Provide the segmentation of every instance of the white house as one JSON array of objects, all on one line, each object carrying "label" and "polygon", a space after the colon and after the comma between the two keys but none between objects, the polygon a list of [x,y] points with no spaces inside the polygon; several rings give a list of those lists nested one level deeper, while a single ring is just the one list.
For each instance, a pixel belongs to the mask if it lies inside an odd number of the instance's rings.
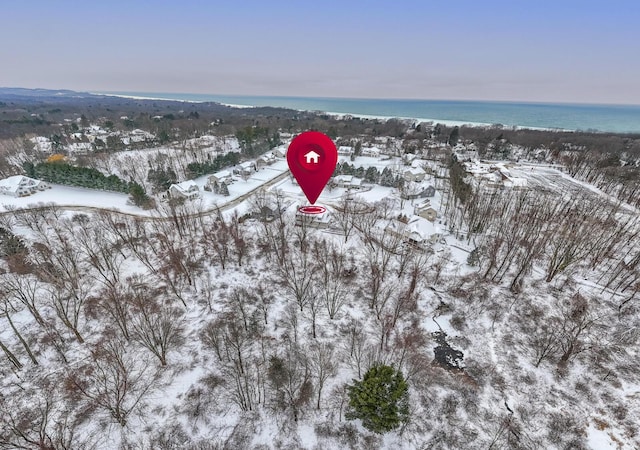
[{"label": "white house", "polygon": [[230,184],[232,181],[232,177],[231,173],[227,170],[223,170],[216,173],[208,177],[207,185],[209,188],[213,188],[215,184]]},{"label": "white house", "polygon": [[256,159],[256,168],[258,169],[271,164],[275,163],[276,159],[276,157],[273,152],[269,152],[263,155],[262,155]]},{"label": "white house", "polygon": [[338,150],[338,155],[343,156],[351,156],[354,152],[354,151],[353,147],[349,146],[339,146],[337,150]]},{"label": "white house", "polygon": [[429,244],[437,242],[442,236],[442,232],[438,226],[421,217],[413,216],[406,224],[398,220],[392,220],[384,230],[388,232],[399,236],[407,243],[423,248]]},{"label": "white house", "polygon": [[307,214],[303,213],[298,210],[295,217],[295,226],[300,226],[305,225],[312,228],[327,228],[331,221],[331,213],[327,210],[319,214]]},{"label": "white house", "polygon": [[169,188],[169,192],[171,197],[175,198],[194,199],[200,197],[200,191],[198,185],[192,180],[188,180],[180,183],[172,184]]},{"label": "white house", "polygon": [[381,150],[377,147],[361,147],[361,152],[363,156],[375,157],[379,157],[381,153]]},{"label": "white house", "polygon": [[417,167],[412,167],[405,170],[404,170],[403,174],[403,178],[407,181],[421,181],[425,178],[426,174],[426,172],[421,168]]},{"label": "white house", "polygon": [[247,177],[254,173],[257,170],[256,165],[253,161],[249,161],[239,164],[238,166],[235,170],[234,168],[234,173],[236,173],[244,177]]},{"label": "white house", "polygon": [[400,190],[400,194],[403,199],[414,199],[426,197],[433,197],[435,194],[435,189],[434,187],[423,182],[406,181]]},{"label": "white house", "polygon": [[34,150],[49,154],[53,152],[53,145],[49,138],[41,136],[37,136],[30,139],[34,144]]},{"label": "white house", "polygon": [[0,180],[0,194],[16,197],[28,196],[38,191],[41,191],[51,187],[47,183],[21,175],[16,175]]},{"label": "white house", "polygon": [[437,217],[437,213],[436,209],[432,207],[430,202],[428,199],[423,202],[419,204],[414,207],[414,214],[427,220],[431,222],[435,221]]},{"label": "white house", "polygon": [[362,179],[355,177],[351,175],[339,175],[334,177],[333,177],[332,181],[336,187],[344,188],[349,189],[362,189]]},{"label": "white house", "polygon": [[281,146],[279,147],[278,147],[273,150],[273,154],[277,157],[282,158],[286,157],[287,149],[287,147]]},{"label": "white house", "polygon": [[88,142],[77,142],[69,144],[64,147],[70,155],[86,155],[93,150],[92,144]]}]

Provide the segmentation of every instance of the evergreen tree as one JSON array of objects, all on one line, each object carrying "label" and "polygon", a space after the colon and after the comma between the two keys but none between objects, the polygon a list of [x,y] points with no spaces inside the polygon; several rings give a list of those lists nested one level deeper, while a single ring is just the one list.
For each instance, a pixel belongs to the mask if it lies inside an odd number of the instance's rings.
[{"label": "evergreen tree", "polygon": [[459,127],[455,126],[451,132],[448,141],[449,145],[454,146],[457,144],[459,137]]},{"label": "evergreen tree", "polygon": [[25,161],[23,164],[23,168],[25,172],[28,177],[35,178],[35,167],[33,163],[29,161]]},{"label": "evergreen tree", "polygon": [[377,365],[368,370],[361,381],[353,380],[355,384],[347,386],[349,401],[349,408],[345,416],[348,419],[361,419],[364,427],[376,433],[384,433],[395,429],[402,423],[407,422],[409,418],[408,395],[408,386],[401,372],[390,366],[382,365]]},{"label": "evergreen tree", "polygon": [[389,187],[393,187],[395,183],[395,175],[394,177],[392,170],[387,167],[385,167],[382,172],[380,178],[380,183],[382,186]]},{"label": "evergreen tree", "polygon": [[131,182],[129,189],[129,193],[131,197],[131,201],[137,206],[142,207],[147,207],[151,204],[151,200],[141,185],[135,182]]},{"label": "evergreen tree", "polygon": [[224,196],[229,196],[230,194],[226,183],[221,183],[219,187],[219,193]]},{"label": "evergreen tree", "polygon": [[366,171],[364,177],[366,181],[372,183],[376,183],[378,180],[379,174],[378,169],[374,166],[370,166]]}]

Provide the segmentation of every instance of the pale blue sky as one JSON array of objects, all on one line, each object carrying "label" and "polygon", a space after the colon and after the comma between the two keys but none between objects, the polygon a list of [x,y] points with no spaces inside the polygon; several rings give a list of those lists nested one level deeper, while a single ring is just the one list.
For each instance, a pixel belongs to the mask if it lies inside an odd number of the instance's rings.
[{"label": "pale blue sky", "polygon": [[78,90],[209,93],[218,94],[390,98],[512,100],[533,101],[640,104],[640,2],[636,0],[582,1],[573,0],[539,1],[369,1],[327,0],[320,2],[284,1],[202,1],[192,0],[156,1],[114,0],[97,2],[61,0],[24,1],[3,1],[0,10],[0,86],[63,88]]}]

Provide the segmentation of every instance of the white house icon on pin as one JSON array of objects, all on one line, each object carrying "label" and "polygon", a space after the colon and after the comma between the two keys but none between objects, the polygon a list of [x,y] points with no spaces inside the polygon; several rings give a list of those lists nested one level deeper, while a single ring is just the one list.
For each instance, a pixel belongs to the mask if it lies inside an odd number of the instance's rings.
[{"label": "white house icon on pin", "polygon": [[319,154],[314,151],[311,151],[304,155],[307,164],[312,164],[310,163],[316,164],[318,163],[318,159],[320,156]]}]

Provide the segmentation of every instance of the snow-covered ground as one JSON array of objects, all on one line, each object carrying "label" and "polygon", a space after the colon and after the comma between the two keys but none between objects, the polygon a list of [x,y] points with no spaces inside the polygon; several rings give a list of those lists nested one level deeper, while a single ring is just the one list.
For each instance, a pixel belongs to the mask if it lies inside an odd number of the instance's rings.
[{"label": "snow-covered ground", "polygon": [[[4,287],[25,279],[36,285],[34,300],[46,321],[40,326],[14,289],[6,289],[10,304],[1,318],[0,339],[24,365],[18,370],[5,358],[0,360],[0,418],[7,424],[20,418],[36,425],[46,395],[57,400],[49,418],[52,424],[71,417],[77,437],[95,443],[95,448],[207,448],[205,444],[229,448],[371,449],[474,448],[637,448],[640,386],[637,371],[637,338],[628,333],[629,345],[613,343],[625,331],[637,329],[637,311],[622,317],[616,303],[621,295],[603,291],[599,282],[568,277],[545,284],[543,267],[535,267],[517,295],[501,283],[485,280],[467,263],[472,245],[447,233],[441,215],[431,227],[439,227],[444,237],[424,248],[401,245],[385,233],[389,216],[369,228],[365,219],[348,238],[334,231],[293,227],[296,205],[306,204],[305,196],[289,176],[283,159],[244,180],[236,176],[226,197],[202,190],[200,199],[187,206],[193,211],[222,209],[227,222],[223,228],[215,216],[134,222],[132,217],[101,221],[88,209],[86,217],[60,216],[12,218],[11,209],[43,204],[110,209],[141,216],[159,214],[127,205],[127,195],[60,186],[23,198],[0,197],[7,224],[27,241],[36,273],[0,273]],[[412,418],[406,429],[379,436],[364,429],[359,421],[345,421],[345,388],[372,364],[380,361],[400,367],[409,380]],[[97,380],[93,362],[105,364],[101,353],[116,335],[132,374],[157,377],[122,427],[98,401],[71,389],[74,382]],[[560,326],[551,315],[567,307],[578,295],[586,297],[599,323],[564,373],[551,358],[535,366],[534,349],[549,325]],[[161,299],[152,315],[166,310],[165,322],[179,325],[179,338],[171,345],[164,368],[132,329],[130,339],[123,339],[112,304],[125,298],[131,327],[140,323],[142,305],[133,302],[138,295],[150,303]],[[269,380],[274,356],[287,361],[296,381],[308,370],[314,387],[310,401],[301,399],[295,421],[290,404],[274,393],[283,386]],[[602,194],[549,167],[515,166],[509,170],[529,180],[527,188]],[[253,193],[266,186],[270,193],[285,196],[283,222],[249,220],[234,230],[234,212],[241,216],[252,210]],[[424,199],[401,200],[396,189],[374,185],[348,195],[383,208],[381,199],[390,204],[390,217],[413,216],[414,206]],[[444,332],[451,347],[464,353],[461,370],[446,370],[434,363],[435,332]],[[320,409],[316,408],[317,368],[312,362],[318,343],[330,346],[335,370],[323,386]],[[84,297],[78,329],[85,341],[81,344],[61,318],[71,293]],[[334,282],[346,299],[333,320],[323,304],[315,313],[312,304],[322,298]],[[333,211],[348,190],[327,187],[317,202]],[[399,161],[359,156],[351,165],[378,168],[401,165]],[[444,208],[445,194],[437,190],[430,203],[440,214]],[[241,407],[240,392],[255,393],[252,408]],[[297,283],[312,285],[311,295],[296,299]],[[24,345],[6,320],[7,313],[25,338]],[[25,345],[33,347],[39,365],[31,364]],[[324,277],[320,273],[333,265],[341,269]],[[404,294],[412,289],[412,272],[417,277],[407,305]],[[202,189],[208,177],[194,180]],[[380,282],[375,301],[372,286]],[[286,237],[281,254],[279,236]],[[342,269],[354,269],[349,279]],[[72,362],[63,363],[60,351]],[[51,379],[50,392],[42,387]]]}]

